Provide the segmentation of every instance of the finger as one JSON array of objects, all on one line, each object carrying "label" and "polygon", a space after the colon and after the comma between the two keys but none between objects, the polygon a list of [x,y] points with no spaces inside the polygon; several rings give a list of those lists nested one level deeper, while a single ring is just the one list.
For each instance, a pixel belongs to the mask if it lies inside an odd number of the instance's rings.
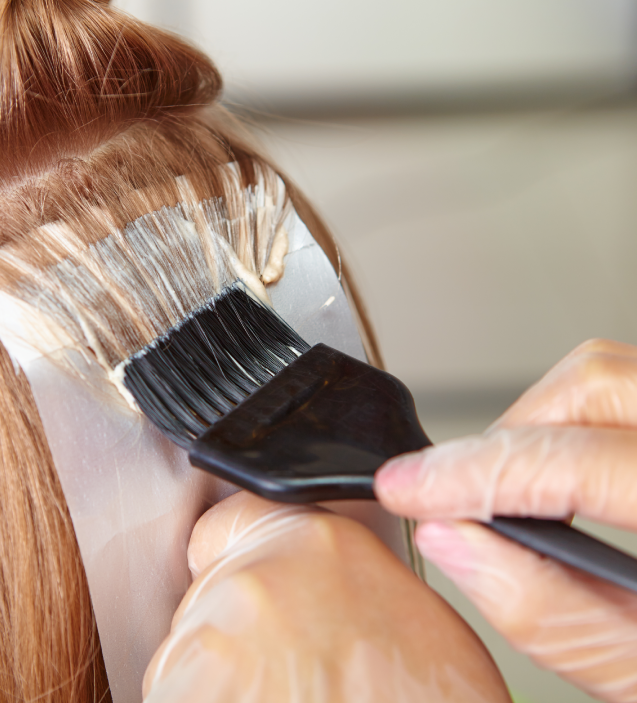
[{"label": "finger", "polygon": [[304,552],[315,537],[325,531],[321,527],[326,520],[338,521],[347,520],[334,515],[330,511],[311,505],[296,505],[275,503],[244,491],[233,495],[216,505],[200,518],[193,531],[188,550],[189,566],[194,577],[193,583],[182,600],[172,620],[172,629],[176,627],[200,599],[220,583],[254,567],[255,563],[272,563],[291,553],[295,557]]},{"label": "finger", "polygon": [[582,345],[562,360],[503,414],[490,429],[535,424],[585,424],[618,427],[637,427],[637,347],[605,340],[593,340]]},{"label": "finger", "polygon": [[[216,651],[222,658],[220,669],[212,678],[216,681],[221,674],[237,657],[231,656],[232,643],[249,637],[248,633],[257,621],[269,617],[267,597],[257,581],[244,571],[207,588],[202,597],[191,603],[192,607],[173,623],[170,634],[156,652],[145,673],[143,684],[144,695],[177,666],[186,664],[186,670],[195,651],[203,649],[210,655]],[[185,670],[182,675],[184,684],[194,676],[194,672]],[[176,700],[174,693],[167,700]],[[191,700],[182,696],[178,700]],[[208,688],[207,695],[212,695]]]},{"label": "finger", "polygon": [[420,523],[414,538],[422,554],[437,565],[476,605],[488,621],[518,649],[529,655],[542,666],[553,670],[602,700],[623,703],[637,701],[637,595],[569,569],[519,546],[474,523]]},{"label": "finger", "polygon": [[379,501],[389,510],[401,515],[421,519],[468,519],[489,520],[494,515],[530,516],[563,519],[574,513],[590,519],[609,523],[621,528],[637,529],[637,432],[603,428],[561,427],[521,427],[494,431],[489,434],[444,443],[417,453],[404,455],[387,463],[376,475],[375,490]]},{"label": "finger", "polygon": [[301,506],[276,503],[259,497],[246,491],[240,491],[218,503],[206,512],[198,521],[193,531],[188,548],[188,564],[194,579],[222,555],[232,553],[239,544],[256,546],[254,539],[264,539],[263,529],[268,522],[273,525],[276,521],[280,528],[288,523],[288,519],[296,515],[319,511],[314,506]]}]

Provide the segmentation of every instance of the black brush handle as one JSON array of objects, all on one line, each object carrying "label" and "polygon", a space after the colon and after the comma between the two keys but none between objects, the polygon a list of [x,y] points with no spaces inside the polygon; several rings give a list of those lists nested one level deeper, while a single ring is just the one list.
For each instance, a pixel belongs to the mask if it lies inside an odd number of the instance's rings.
[{"label": "black brush handle", "polygon": [[421,427],[412,396],[404,384],[391,375],[322,344],[317,344],[290,364],[202,434],[191,445],[189,455],[191,463],[266,498],[283,502],[304,503],[343,499],[374,499],[373,478],[377,469],[390,457],[417,450],[431,444]]},{"label": "black brush handle", "polygon": [[[192,464],[264,497],[282,502],[303,503],[340,499],[373,499],[373,474],[388,458],[431,445],[419,422],[413,398],[404,384],[394,377],[322,344],[318,344],[291,363],[193,442],[188,453]],[[501,534],[525,546],[565,564],[633,591],[637,592],[637,559],[559,521],[497,517],[488,525]]]},{"label": "black brush handle", "polygon": [[637,593],[637,559],[630,555],[588,534],[559,521],[528,518],[494,517],[490,523],[484,523],[490,528],[502,535],[541,554],[596,577]]}]

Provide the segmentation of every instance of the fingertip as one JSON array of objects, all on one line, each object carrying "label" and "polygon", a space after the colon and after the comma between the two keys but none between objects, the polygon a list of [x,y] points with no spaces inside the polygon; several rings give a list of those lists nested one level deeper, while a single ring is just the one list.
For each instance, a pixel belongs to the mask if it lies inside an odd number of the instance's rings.
[{"label": "fingertip", "polygon": [[404,504],[405,498],[411,494],[417,485],[423,464],[423,456],[419,453],[404,455],[386,462],[377,472],[374,479],[374,491],[379,501],[387,508],[391,510]]},{"label": "fingertip", "polygon": [[455,521],[420,523],[415,534],[415,541],[423,556],[437,566],[478,608],[496,627],[511,633],[527,626],[528,622],[525,612],[526,605],[535,607],[542,594],[553,587],[559,592],[559,584],[569,578],[569,571],[557,563],[496,533],[487,526],[475,522]]},{"label": "fingertip", "polygon": [[379,501],[390,512],[416,519],[459,519],[484,517],[488,485],[484,475],[489,471],[488,464],[494,451],[491,438],[486,439],[480,436],[471,436],[429,447],[419,452],[403,455],[388,462],[376,473],[374,490]]},{"label": "fingertip", "polygon": [[198,520],[191,535],[187,552],[188,565],[193,578],[197,578],[214,560],[227,544],[228,536],[233,524],[239,517],[243,511],[250,507],[252,497],[247,491],[238,491],[208,509]]},{"label": "fingertip", "polygon": [[423,557],[436,565],[441,571],[455,582],[463,581],[471,578],[472,573],[476,567],[476,560],[478,556],[473,549],[470,538],[471,524],[458,522],[428,521],[420,523],[416,529],[414,537],[418,548]]},{"label": "fingertip", "polygon": [[197,522],[192,533],[187,552],[189,569],[195,579],[211,565],[228,546],[230,541],[234,539],[257,520],[288,505],[274,502],[260,497],[247,491],[242,490],[222,500],[207,511]]},{"label": "fingertip", "polygon": [[417,546],[425,558],[434,564],[487,616],[493,621],[504,622],[510,619],[510,612],[520,607],[529,582],[535,580],[544,560],[534,553],[495,533],[486,526],[479,523],[466,521],[420,523],[416,531],[415,538]]}]

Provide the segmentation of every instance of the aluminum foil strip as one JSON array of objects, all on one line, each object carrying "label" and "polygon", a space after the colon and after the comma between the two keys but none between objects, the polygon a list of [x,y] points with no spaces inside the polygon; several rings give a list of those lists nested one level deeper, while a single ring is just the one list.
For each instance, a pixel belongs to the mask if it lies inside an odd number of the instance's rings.
[{"label": "aluminum foil strip", "polygon": [[[43,355],[20,338],[20,307],[3,298],[0,320],[0,337],[16,363],[23,367],[32,389],[71,514],[87,576],[114,703],[140,703],[143,673],[153,654],[168,633],[171,619],[191,580],[186,558],[187,544],[195,522],[207,508],[235,491],[235,487],[190,466],[186,452],[167,440],[146,419],[133,411],[108,381],[103,370],[71,349],[59,349]],[[311,344],[321,341],[364,361],[363,347],[345,295],[332,266],[294,210],[285,223],[290,240],[284,277],[268,289],[275,309]],[[366,523],[405,560],[399,521],[370,501],[332,502],[329,507]],[[65,356],[80,373],[69,370],[61,357]]]}]

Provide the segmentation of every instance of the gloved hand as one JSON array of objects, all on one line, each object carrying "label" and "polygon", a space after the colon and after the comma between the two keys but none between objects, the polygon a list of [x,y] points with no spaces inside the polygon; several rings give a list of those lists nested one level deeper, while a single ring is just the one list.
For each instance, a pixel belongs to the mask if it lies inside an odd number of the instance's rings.
[{"label": "gloved hand", "polygon": [[637,347],[597,339],[580,346],[528,391],[482,436],[453,441],[390,461],[376,476],[376,492],[381,503],[392,512],[422,520],[415,537],[422,554],[440,567],[515,647],[602,700],[617,703],[637,702],[637,595],[569,569],[521,547],[466,519],[488,520],[494,515],[525,516],[568,519],[574,514],[637,532]]},{"label": "gloved hand", "polygon": [[403,703],[419,702],[505,703],[510,701],[502,680],[484,647],[457,614],[409,571],[375,535],[354,521],[315,507],[280,505],[240,492],[212,508],[196,525],[189,548],[189,561],[195,580],[174,617],[171,633],[150,663],[143,685],[147,703],[186,701],[193,703],[233,702],[280,703],[299,701],[306,703]]}]

